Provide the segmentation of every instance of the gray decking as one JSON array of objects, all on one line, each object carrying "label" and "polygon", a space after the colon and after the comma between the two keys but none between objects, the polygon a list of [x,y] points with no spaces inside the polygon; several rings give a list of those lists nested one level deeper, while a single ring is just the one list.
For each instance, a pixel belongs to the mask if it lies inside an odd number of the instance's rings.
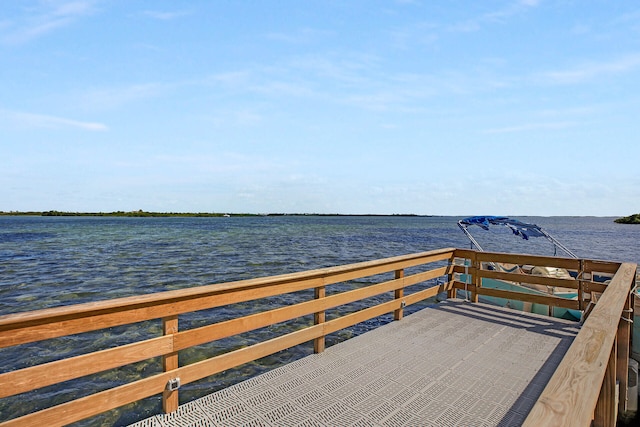
[{"label": "gray decking", "polygon": [[136,427],[165,426],[472,426],[516,426],[522,423],[577,333],[577,323],[457,300],[448,300],[434,308],[426,309],[325,350],[182,406],[174,414],[158,415],[135,424]]}]

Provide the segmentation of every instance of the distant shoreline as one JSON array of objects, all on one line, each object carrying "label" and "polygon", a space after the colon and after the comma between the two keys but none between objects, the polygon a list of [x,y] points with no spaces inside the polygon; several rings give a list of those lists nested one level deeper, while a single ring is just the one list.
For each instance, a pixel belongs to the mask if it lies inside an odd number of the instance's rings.
[{"label": "distant shoreline", "polygon": [[165,212],[150,212],[139,210],[127,212],[122,211],[106,212],[75,212],[53,211],[12,211],[8,212],[0,211],[0,216],[43,216],[66,217],[249,217],[272,216],[325,216],[329,217],[338,216],[365,216],[388,217],[431,217],[434,215],[402,214],[349,214],[291,213],[271,213],[263,214],[241,213],[209,213],[205,212],[195,213]]}]

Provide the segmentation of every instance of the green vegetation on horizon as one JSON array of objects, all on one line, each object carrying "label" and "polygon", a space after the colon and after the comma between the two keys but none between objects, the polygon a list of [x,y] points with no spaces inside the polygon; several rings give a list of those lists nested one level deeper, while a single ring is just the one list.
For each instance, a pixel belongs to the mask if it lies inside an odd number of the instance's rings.
[{"label": "green vegetation on horizon", "polygon": [[640,213],[636,214],[635,214],[625,217],[619,218],[613,221],[616,223],[625,224],[640,224]]},{"label": "green vegetation on horizon", "polygon": [[141,210],[126,212],[122,211],[108,212],[68,212],[52,210],[43,212],[35,211],[14,211],[8,212],[0,211],[0,216],[67,216],[71,217],[76,216],[105,217],[226,217],[224,216],[235,217],[264,216],[420,216],[422,215],[410,214],[377,215],[373,214],[354,215],[332,214],[300,214],[278,213],[261,214],[241,213],[209,213],[203,212],[199,213],[171,212],[149,212]]},{"label": "green vegetation on horizon", "polygon": [[218,213],[190,213],[168,212],[149,212],[141,210],[125,212],[126,211],[102,212],[69,212],[52,210],[40,212],[37,211],[21,212],[14,211],[10,212],[0,212],[0,215],[9,216],[82,216],[105,217],[213,217],[236,216],[255,216],[254,214],[238,213],[234,214]]}]

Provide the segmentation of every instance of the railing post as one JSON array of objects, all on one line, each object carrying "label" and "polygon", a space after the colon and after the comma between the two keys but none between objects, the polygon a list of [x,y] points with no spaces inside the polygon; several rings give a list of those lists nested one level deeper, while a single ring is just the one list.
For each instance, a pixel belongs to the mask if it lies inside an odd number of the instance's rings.
[{"label": "railing post", "polygon": [[[447,275],[447,287],[451,287],[452,288],[455,281],[455,277],[456,273],[454,271],[455,267],[456,253],[455,250],[451,255],[448,261],[448,265],[449,271]],[[447,290],[447,298],[449,297],[449,293]]]},{"label": "railing post", "polygon": [[579,261],[579,270],[577,275],[578,283],[578,287],[577,291],[578,295],[579,311],[585,311],[584,292],[584,283],[583,281],[585,273],[585,262],[582,258]]},{"label": "railing post", "polygon": [[[166,413],[174,412],[178,409],[179,401],[177,388],[173,389],[167,387],[163,392],[162,400],[163,410]],[[163,335],[171,335],[178,332],[178,316],[171,316],[162,319],[163,323]],[[163,356],[163,371],[166,372],[179,368],[178,352],[174,352]]]},{"label": "railing post", "polygon": [[[457,289],[453,285],[455,278],[455,273],[451,273],[449,276],[449,280],[450,286],[447,292],[447,297],[448,299],[457,297]],[[468,273],[469,266],[470,260],[464,259],[465,269],[465,280],[469,280]],[[455,255],[451,259],[451,266],[455,266]],[[466,288],[465,291],[466,293]]]},{"label": "railing post", "polygon": [[447,297],[448,299],[457,297],[457,289],[452,285],[447,291]]},{"label": "railing post", "polygon": [[471,268],[473,272],[473,281],[474,289],[471,295],[471,303],[478,303],[478,294],[477,290],[482,286],[482,282],[480,276],[481,264],[478,260],[478,253],[474,252],[472,256],[472,263]]},{"label": "railing post", "polygon": [[617,343],[614,341],[609,358],[602,385],[594,413],[594,418],[593,423],[594,427],[615,427],[617,416],[616,387],[616,363]]},{"label": "railing post", "polygon": [[616,376],[619,386],[619,395],[618,412],[623,414],[627,411],[628,395],[628,375],[630,351],[630,344],[632,317],[632,304],[631,300],[634,296],[630,292],[626,300],[621,318],[618,326],[617,337],[617,351]]},{"label": "railing post", "polygon": [[[325,348],[325,335],[314,339],[314,352],[319,353],[323,352]],[[325,322],[325,310],[314,313],[314,324],[317,325]],[[315,288],[314,295],[315,299],[319,299],[324,298],[326,294],[324,286],[320,286]]]},{"label": "railing post", "polygon": [[[401,320],[403,317],[403,311],[404,305],[400,305],[402,306],[398,309],[394,310],[394,320]],[[404,287],[394,290],[394,298],[397,300],[404,298]],[[404,276],[404,269],[400,269],[395,271],[395,279],[402,279]]]}]

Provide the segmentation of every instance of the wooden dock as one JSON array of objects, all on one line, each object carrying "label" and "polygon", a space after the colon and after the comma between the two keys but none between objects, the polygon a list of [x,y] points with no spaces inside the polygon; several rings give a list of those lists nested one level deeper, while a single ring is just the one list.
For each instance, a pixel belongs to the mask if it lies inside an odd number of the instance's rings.
[{"label": "wooden dock", "polygon": [[[7,409],[0,412],[0,427],[65,426],[156,395],[161,396],[163,413],[136,424],[140,426],[277,425],[484,425],[565,426],[615,426],[618,416],[628,411],[628,371],[634,301],[632,294],[637,265],[631,263],[484,252],[463,249],[445,248],[431,251],[313,270],[0,316],[0,348],[35,346],[75,334],[92,334],[118,326],[144,329],[146,321],[161,321],[161,328],[125,343],[77,349],[64,358],[23,367],[17,357],[16,366],[0,374],[0,401]],[[305,343],[313,343],[313,355],[179,407],[181,387]],[[196,361],[180,361],[180,352],[242,334],[250,334],[272,325],[289,325],[273,336]],[[82,391],[79,397],[67,382],[93,375],[118,375],[120,369],[140,362],[155,363],[157,367],[132,379],[122,378],[111,388]],[[579,311],[585,320],[578,331],[577,323],[481,304],[478,298],[497,298],[507,303],[522,301],[523,307],[537,305],[551,313],[555,307]],[[325,350],[326,336],[386,314],[392,314],[395,322]],[[576,290],[577,299],[486,287],[493,279],[522,285]],[[538,276],[521,271],[503,272],[487,267],[496,263],[562,268],[571,273],[565,278]],[[215,309],[256,301],[269,302],[231,318],[217,318]],[[448,301],[406,316],[405,308],[438,295],[448,297]],[[207,323],[195,326],[178,320],[204,310],[212,310]],[[62,402],[51,402],[42,390],[52,385],[72,395]],[[34,410],[25,411],[22,398],[29,395]],[[462,290],[469,302],[456,298]]]},{"label": "wooden dock", "polygon": [[516,426],[522,424],[578,332],[578,323],[458,300],[447,300],[432,308],[428,308],[327,349],[322,353],[312,355],[179,407],[176,412],[155,416],[132,425],[132,427],[192,426],[449,426]]}]

